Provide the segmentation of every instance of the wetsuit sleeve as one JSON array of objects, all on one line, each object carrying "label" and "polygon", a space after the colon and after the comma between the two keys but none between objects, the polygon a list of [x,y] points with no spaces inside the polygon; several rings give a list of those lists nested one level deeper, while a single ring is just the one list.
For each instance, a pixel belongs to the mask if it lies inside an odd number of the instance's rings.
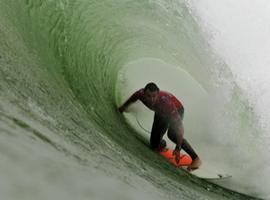
[{"label": "wetsuit sleeve", "polygon": [[142,94],[141,90],[139,90],[137,91],[130,96],[130,97],[123,105],[124,108],[128,107],[130,104],[136,102],[139,98],[140,100],[140,98]]}]

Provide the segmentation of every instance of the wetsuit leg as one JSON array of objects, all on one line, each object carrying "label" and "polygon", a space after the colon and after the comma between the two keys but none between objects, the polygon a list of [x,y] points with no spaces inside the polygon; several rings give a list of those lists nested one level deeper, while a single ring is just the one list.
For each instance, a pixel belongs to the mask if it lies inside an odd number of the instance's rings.
[{"label": "wetsuit leg", "polygon": [[[177,144],[177,134],[180,134],[181,129],[183,129],[183,125],[181,120],[178,121],[173,123],[170,123],[169,125],[168,132],[167,134],[169,139],[176,144]],[[182,130],[183,132],[185,131],[183,130]]]},{"label": "wetsuit leg", "polygon": [[[179,129],[184,129],[182,121],[184,116],[184,108],[180,108],[182,109],[179,109],[179,113],[182,120],[175,124],[170,124],[168,132],[168,138],[176,144],[177,142],[176,138],[176,134],[179,134]],[[198,156],[194,150],[191,146],[186,139],[183,138],[182,144],[181,147],[186,153],[190,155],[193,160],[198,157]]]},{"label": "wetsuit leg", "polygon": [[181,147],[185,152],[191,156],[192,160],[196,159],[198,156],[194,150],[191,146],[186,139],[183,139],[183,141]]},{"label": "wetsuit leg", "polygon": [[[198,156],[194,150],[191,146],[186,139],[183,138],[182,144],[181,147],[186,153],[190,155],[193,160],[198,157]],[[176,144],[177,142],[176,138],[176,134],[179,134],[179,128],[176,128],[179,126],[170,126],[168,132],[168,138]],[[181,126],[183,125],[178,125]]]},{"label": "wetsuit leg", "polygon": [[154,116],[154,121],[152,127],[150,141],[150,145],[152,149],[159,149],[160,147],[163,148],[166,146],[166,141],[162,139],[168,128],[168,122],[161,117],[156,114]]},{"label": "wetsuit leg", "polygon": [[183,120],[184,116],[184,107],[182,107],[178,109],[178,113],[179,113],[182,120]]}]

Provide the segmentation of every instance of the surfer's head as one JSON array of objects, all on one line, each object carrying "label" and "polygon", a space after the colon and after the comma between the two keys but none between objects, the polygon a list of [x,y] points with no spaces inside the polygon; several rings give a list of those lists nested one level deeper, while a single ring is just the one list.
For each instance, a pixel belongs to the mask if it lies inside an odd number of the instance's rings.
[{"label": "surfer's head", "polygon": [[155,83],[151,82],[147,84],[144,88],[144,95],[145,99],[150,106],[153,106],[155,103],[158,97],[159,90],[158,86]]}]

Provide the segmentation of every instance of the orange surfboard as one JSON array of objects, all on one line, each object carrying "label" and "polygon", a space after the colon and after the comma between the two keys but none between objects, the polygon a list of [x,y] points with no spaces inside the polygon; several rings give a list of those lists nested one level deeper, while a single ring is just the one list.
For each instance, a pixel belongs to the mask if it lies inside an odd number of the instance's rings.
[{"label": "orange surfboard", "polygon": [[[206,165],[203,165],[202,169],[201,167],[197,170],[195,170],[191,172],[188,171],[188,172],[197,177],[202,179],[211,180],[216,180],[214,181],[221,180],[231,178],[232,176],[225,173],[220,172],[216,172],[216,170],[210,170],[212,169],[208,166],[209,167],[203,167]],[[165,149],[159,152],[159,154],[163,156],[165,158],[172,164],[176,167],[179,168],[181,167],[190,165],[192,163],[192,159],[189,155],[182,153],[180,153],[180,162],[177,164],[175,160],[175,156],[173,154],[173,150],[169,149]],[[185,169],[184,167],[183,169]]]},{"label": "orange surfboard", "polygon": [[161,151],[158,153],[167,159],[167,160],[175,166],[178,167],[187,166],[191,164],[192,163],[192,159],[189,155],[182,153],[180,153],[180,162],[178,163],[176,163],[175,159],[175,155],[173,155],[173,150],[169,149],[165,149]]}]

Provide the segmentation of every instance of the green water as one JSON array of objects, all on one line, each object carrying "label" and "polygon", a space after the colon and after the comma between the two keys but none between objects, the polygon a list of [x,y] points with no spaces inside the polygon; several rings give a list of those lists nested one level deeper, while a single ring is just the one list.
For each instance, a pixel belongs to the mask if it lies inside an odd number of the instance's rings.
[{"label": "green water", "polygon": [[244,199],[251,198],[194,178],[171,166],[150,150],[142,141],[134,129],[127,124],[123,116],[116,111],[116,104],[123,100],[120,95],[122,89],[117,87],[118,73],[128,62],[144,57],[151,57],[160,59],[169,64],[180,66],[191,74],[204,89],[211,89],[208,79],[211,60],[206,58],[207,53],[206,46],[200,37],[196,25],[182,1],[125,1],[107,0],[103,1],[77,0],[0,0],[0,161],[1,199],[174,199]]}]

